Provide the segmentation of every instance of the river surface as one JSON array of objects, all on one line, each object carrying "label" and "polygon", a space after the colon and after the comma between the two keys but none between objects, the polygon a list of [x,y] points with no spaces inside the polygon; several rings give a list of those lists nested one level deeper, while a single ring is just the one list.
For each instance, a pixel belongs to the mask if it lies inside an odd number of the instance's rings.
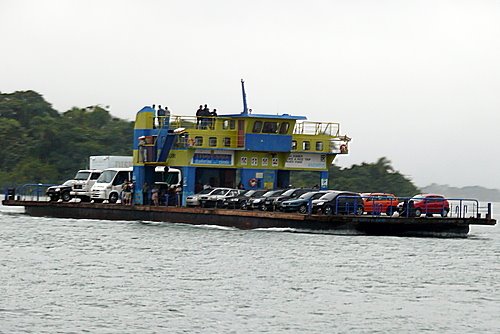
[{"label": "river surface", "polygon": [[[17,208],[0,206],[0,333],[300,333],[500,333],[500,227],[473,226],[467,239],[348,236],[298,233],[288,230],[259,230],[245,231],[228,228],[140,222],[38,218],[26,216]],[[500,218],[500,203],[495,203],[496,219]]]}]

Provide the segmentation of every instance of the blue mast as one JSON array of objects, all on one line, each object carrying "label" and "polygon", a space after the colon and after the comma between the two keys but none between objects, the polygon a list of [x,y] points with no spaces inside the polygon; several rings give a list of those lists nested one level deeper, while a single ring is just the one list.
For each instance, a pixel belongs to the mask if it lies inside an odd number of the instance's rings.
[{"label": "blue mast", "polygon": [[248,111],[246,97],[245,89],[244,85],[244,81],[245,80],[241,79],[242,92],[243,102],[243,110],[242,115],[248,115]]}]

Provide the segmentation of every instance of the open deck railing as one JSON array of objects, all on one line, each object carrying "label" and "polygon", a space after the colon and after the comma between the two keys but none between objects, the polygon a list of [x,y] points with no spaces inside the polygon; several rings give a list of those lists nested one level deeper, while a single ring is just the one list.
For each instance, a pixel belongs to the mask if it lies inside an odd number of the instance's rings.
[{"label": "open deck railing", "polygon": [[38,183],[36,184],[26,184],[20,187],[16,190],[15,188],[9,188],[5,190],[5,200],[10,199],[10,200],[33,201],[48,201],[48,197],[46,196],[46,192],[47,188],[55,184],[48,184]]},{"label": "open deck railing", "polygon": [[460,218],[480,218],[482,217],[491,218],[492,210],[491,203],[488,203],[484,206],[480,206],[479,200],[467,198],[445,198],[437,204],[428,201],[424,201],[424,205],[418,207],[418,212],[411,202],[414,200],[419,200],[412,197],[400,197],[396,199],[392,197],[377,196],[378,200],[384,200],[389,201],[389,205],[378,204],[376,199],[371,200],[373,196],[362,196],[361,200],[356,196],[338,196],[335,201],[332,214],[337,214],[340,212],[345,212],[359,215],[357,208],[364,205],[367,200],[372,202],[372,208],[371,212],[363,212],[365,214],[376,216],[384,214],[389,216],[404,217],[417,217],[417,213],[420,212],[419,216],[431,217],[434,215],[440,215],[441,217]]},{"label": "open deck railing", "polygon": [[295,134],[318,135],[325,135],[339,137],[340,135],[340,123],[320,122],[314,122],[304,121],[302,122],[296,122],[293,133]]}]

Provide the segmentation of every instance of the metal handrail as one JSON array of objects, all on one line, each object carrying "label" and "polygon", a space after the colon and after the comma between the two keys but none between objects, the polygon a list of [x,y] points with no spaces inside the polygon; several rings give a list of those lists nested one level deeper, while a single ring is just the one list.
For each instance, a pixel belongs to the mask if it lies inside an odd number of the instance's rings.
[{"label": "metal handrail", "polygon": [[[19,188],[19,190],[13,194],[17,200],[26,201],[26,200],[37,201],[47,201],[46,192],[46,188],[51,186],[55,186],[55,184],[50,184],[39,183],[35,184],[25,184]],[[7,200],[7,193],[6,198]]]}]

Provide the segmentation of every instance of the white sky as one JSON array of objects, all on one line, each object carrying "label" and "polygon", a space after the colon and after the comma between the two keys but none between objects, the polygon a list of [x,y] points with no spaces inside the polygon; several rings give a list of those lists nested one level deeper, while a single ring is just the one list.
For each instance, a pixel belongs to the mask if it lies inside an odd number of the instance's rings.
[{"label": "white sky", "polygon": [[500,85],[500,0],[445,1],[435,0],[251,0],[169,0],[80,0],[0,0],[0,91],[6,93],[22,90],[36,90],[59,111],[96,104],[109,105],[114,116],[132,120],[141,106],[153,104],[167,105],[174,114],[193,115],[198,105],[207,103],[221,114],[242,111],[240,79],[245,79],[249,107],[256,113],[287,113],[307,116],[309,120],[339,122],[343,133],[353,138],[349,155],[338,158],[337,163],[342,166],[374,161],[383,156],[391,160],[395,168],[413,180],[417,186],[425,186],[433,182],[458,186],[477,185],[500,189],[499,165]]}]

